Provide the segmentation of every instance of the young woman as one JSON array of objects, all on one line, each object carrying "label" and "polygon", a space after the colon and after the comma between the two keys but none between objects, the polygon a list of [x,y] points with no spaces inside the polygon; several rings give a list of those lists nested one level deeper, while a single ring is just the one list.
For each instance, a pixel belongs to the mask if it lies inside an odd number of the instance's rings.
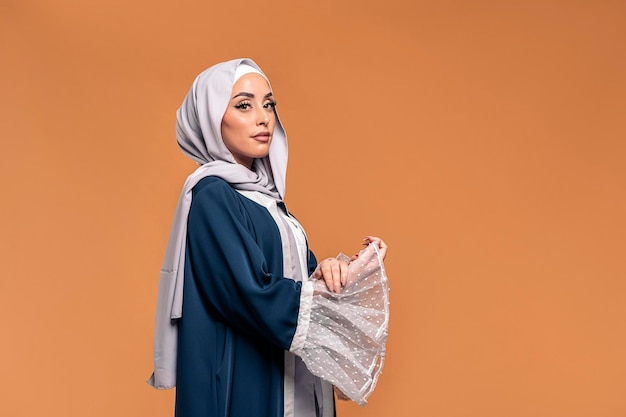
[{"label": "young woman", "polygon": [[340,398],[346,396],[361,404],[372,391],[382,367],[388,318],[387,283],[382,263],[388,247],[380,238],[368,237],[364,240],[365,249],[353,258],[328,258],[318,263],[309,248],[303,228],[283,204],[287,159],[287,140],[276,110],[276,103],[268,79],[251,59],[237,59],[215,65],[198,75],[177,114],[177,140],[183,151],[201,165],[186,181],[179,201],[161,274],[155,333],[155,370],[149,382],[158,389],[176,387],[176,417],[331,417],[335,414],[333,384]]}]

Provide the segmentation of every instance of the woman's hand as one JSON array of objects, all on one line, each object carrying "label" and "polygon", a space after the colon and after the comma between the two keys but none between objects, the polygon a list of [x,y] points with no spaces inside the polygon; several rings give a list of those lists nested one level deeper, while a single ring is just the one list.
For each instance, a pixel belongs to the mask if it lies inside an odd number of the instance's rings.
[{"label": "woman's hand", "polygon": [[320,262],[311,277],[315,279],[323,279],[325,282],[327,287],[331,292],[340,293],[342,287],[346,285],[348,277],[348,262],[339,260],[335,258],[327,258]]},{"label": "woman's hand", "polygon": [[[384,241],[381,238],[373,236],[366,236],[363,240],[363,246],[367,246],[372,243],[376,244],[379,250],[379,252],[383,260],[385,259],[388,247]],[[356,254],[349,260],[352,261],[358,258],[358,254]]]},{"label": "woman's hand", "polygon": [[[320,262],[311,276],[314,279],[322,279],[324,280],[329,291],[337,293],[340,293],[342,288],[345,287],[348,282],[348,264],[358,258],[358,254],[357,254],[350,258],[348,262],[334,258],[327,258]],[[367,246],[372,243],[376,244],[383,260],[384,260],[388,247],[386,244],[381,238],[373,236],[366,236],[363,240],[363,246]]]}]

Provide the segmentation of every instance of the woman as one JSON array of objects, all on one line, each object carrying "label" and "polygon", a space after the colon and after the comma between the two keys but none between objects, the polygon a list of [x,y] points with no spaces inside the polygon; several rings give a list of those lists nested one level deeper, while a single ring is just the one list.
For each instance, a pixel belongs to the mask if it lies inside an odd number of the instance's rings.
[{"label": "woman", "polygon": [[382,264],[387,248],[381,239],[369,236],[364,242],[367,246],[353,263],[347,258],[328,258],[318,264],[308,247],[303,229],[283,203],[287,158],[287,140],[275,108],[273,93],[266,77],[251,59],[238,59],[215,65],[199,75],[177,113],[177,140],[183,151],[201,165],[187,180],[180,198],[161,273],[155,336],[155,371],[149,382],[158,389],[176,387],[176,416],[180,416],[334,417],[333,383],[362,405],[373,389],[382,366],[388,316],[386,279]]}]

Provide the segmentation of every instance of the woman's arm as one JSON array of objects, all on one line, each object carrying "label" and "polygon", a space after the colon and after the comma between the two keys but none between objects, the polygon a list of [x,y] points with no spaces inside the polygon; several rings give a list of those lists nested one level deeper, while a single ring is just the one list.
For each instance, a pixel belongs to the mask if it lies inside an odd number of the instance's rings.
[{"label": "woman's arm", "polygon": [[236,194],[225,182],[219,180],[203,184],[200,190],[194,193],[188,223],[186,276],[192,276],[207,309],[214,315],[231,326],[245,333],[262,338],[275,345],[288,350],[297,326],[300,297],[302,285],[294,280],[270,273],[264,252],[251,233],[248,216]]}]

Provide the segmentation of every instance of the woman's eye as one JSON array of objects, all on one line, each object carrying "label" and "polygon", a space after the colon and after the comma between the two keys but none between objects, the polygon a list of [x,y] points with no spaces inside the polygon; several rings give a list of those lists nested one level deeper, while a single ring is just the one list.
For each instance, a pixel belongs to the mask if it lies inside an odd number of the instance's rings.
[{"label": "woman's eye", "polygon": [[276,102],[274,101],[270,101],[264,104],[264,108],[269,109],[274,109],[276,106]]},{"label": "woman's eye", "polygon": [[251,104],[247,102],[242,102],[235,105],[235,108],[242,110],[246,110],[250,108],[251,106]]}]

